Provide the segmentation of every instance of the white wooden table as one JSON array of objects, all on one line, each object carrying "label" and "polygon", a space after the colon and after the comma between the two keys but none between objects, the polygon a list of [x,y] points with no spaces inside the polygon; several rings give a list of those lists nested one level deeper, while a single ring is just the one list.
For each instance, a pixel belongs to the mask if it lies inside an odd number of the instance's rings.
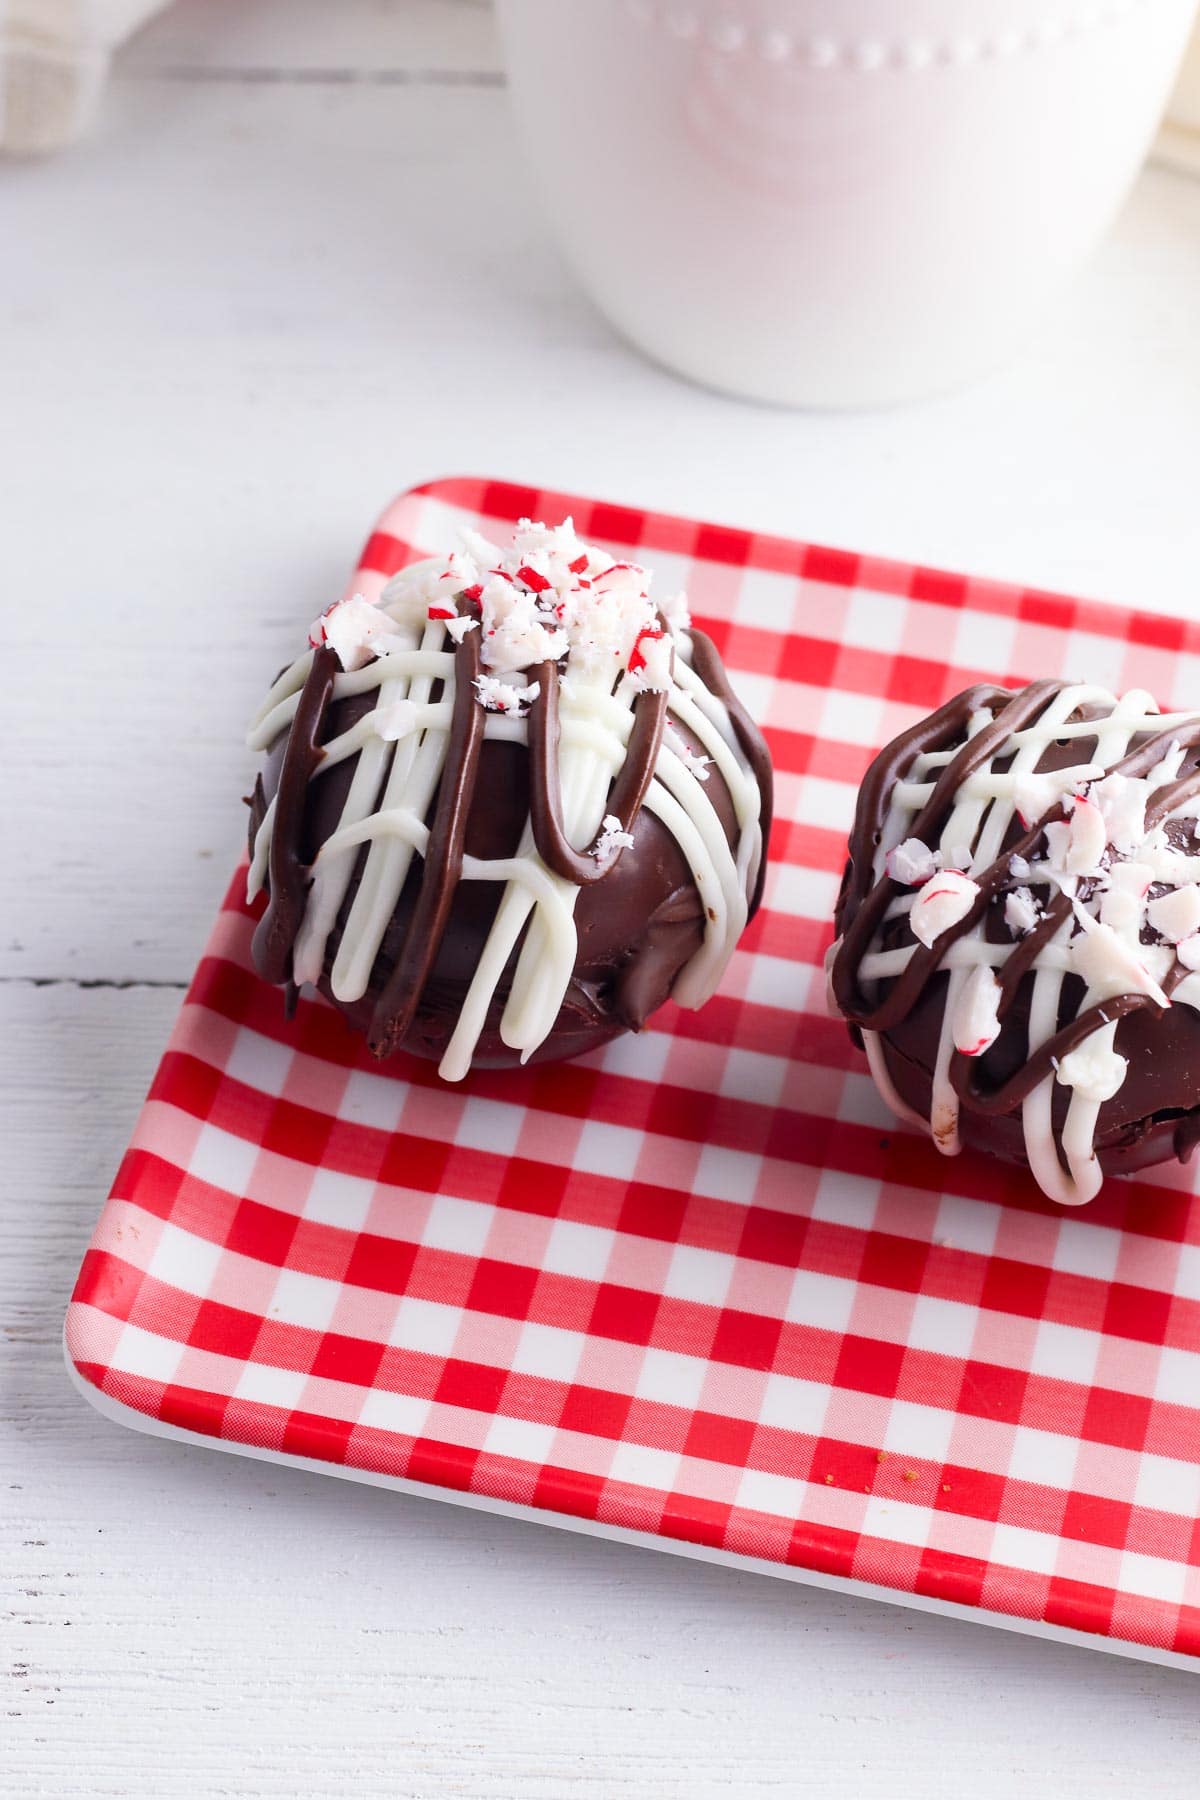
[{"label": "white wooden table", "polygon": [[547,244],[515,156],[488,13],[467,0],[187,0],[126,53],[97,138],[61,161],[0,170],[0,449],[3,527],[5,876],[0,955],[0,1233],[0,1795],[27,1796],[653,1796],[658,1800],[765,1793],[962,1800],[963,1795],[1195,1796],[1200,1775],[1200,1691],[1188,1676],[152,1441],[106,1425],[69,1390],[58,1349],[61,1316],[80,1255],[241,838],[245,716],[302,625],[335,593],[373,513],[392,490],[437,472],[496,473],[1185,612],[1200,610],[1200,183],[1151,169],[1109,243],[1014,367],[966,395],[891,416],[799,417],[725,402],[678,383],[626,353],[576,292]]}]

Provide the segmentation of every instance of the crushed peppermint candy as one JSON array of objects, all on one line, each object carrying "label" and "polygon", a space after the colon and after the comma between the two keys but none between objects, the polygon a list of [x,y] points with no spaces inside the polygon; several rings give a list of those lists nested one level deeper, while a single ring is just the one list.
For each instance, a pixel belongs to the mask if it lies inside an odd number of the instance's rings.
[{"label": "crushed peppermint candy", "polygon": [[359,593],[329,607],[310,628],[309,641],[315,647],[326,645],[335,652],[344,671],[349,672],[362,668],[376,656],[380,640],[393,633],[393,622],[387,614]]},{"label": "crushed peppermint candy", "polygon": [[953,1041],[957,1050],[966,1057],[975,1057],[984,1053],[996,1040],[1000,1032],[999,1007],[1001,988],[992,968],[985,964],[974,968],[963,985],[955,1007],[952,1026]]},{"label": "crushed peppermint candy", "polygon": [[1127,1060],[1110,1048],[1091,1039],[1087,1040],[1058,1061],[1056,1067],[1056,1081],[1071,1088],[1083,1099],[1095,1103],[1102,1103],[1115,1096],[1124,1082],[1128,1067]]},{"label": "crushed peppermint candy", "polygon": [[1100,919],[1103,924],[1117,931],[1135,933],[1139,927],[1144,909],[1144,901],[1152,881],[1153,871],[1149,865],[1140,861],[1116,862],[1107,873],[1105,890],[1101,898]]},{"label": "crushed peppermint candy", "polygon": [[1190,971],[1200,970],[1200,935],[1195,935],[1184,939],[1176,945],[1175,952],[1181,964]]},{"label": "crushed peppermint candy", "polygon": [[1038,925],[1041,915],[1041,909],[1030,888],[1025,885],[1011,891],[1006,897],[1004,911],[1005,922],[1014,936],[1025,936]]},{"label": "crushed peppermint candy", "polygon": [[479,628],[477,620],[465,615],[456,615],[452,618],[447,620],[445,628],[448,634],[456,643],[461,644],[469,632]]},{"label": "crushed peppermint candy", "polygon": [[1030,863],[1024,858],[1015,854],[1009,858],[1009,869],[1012,876],[1017,882],[1028,882],[1032,872]]},{"label": "crushed peppermint candy", "polygon": [[[611,685],[624,678],[634,691],[669,689],[676,638],[690,625],[685,596],[673,595],[658,609],[649,597],[650,577],[646,570],[579,541],[570,518],[554,528],[522,518],[514,530],[510,547],[502,549],[471,528],[462,533],[462,547],[442,563],[403,569],[384,589],[383,609],[393,622],[413,628],[429,619],[442,622],[456,641],[477,622],[480,632],[480,659],[483,669],[496,677],[524,672],[546,662],[558,662],[561,672]],[[473,609],[472,623],[458,622],[459,602],[465,600]]]},{"label": "crushed peppermint candy", "polygon": [[1151,901],[1147,908],[1147,918],[1152,928],[1169,943],[1177,944],[1200,932],[1200,889],[1194,883],[1174,889]]},{"label": "crushed peppermint candy", "polygon": [[927,947],[932,947],[940,937],[960,922],[970,911],[980,893],[979,885],[955,870],[944,870],[933,880],[927,881],[915,898],[909,916],[910,926],[915,936]]},{"label": "crushed peppermint candy", "polygon": [[519,717],[524,715],[540,693],[540,684],[536,682],[529,684],[505,683],[495,676],[485,674],[476,678],[475,684],[480,703],[487,710]]},{"label": "crushed peppermint candy", "polygon": [[1108,842],[1105,821],[1099,806],[1082,793],[1073,795],[1067,822],[1046,825],[1045,834],[1050,865],[1055,872],[1072,875],[1093,875],[1099,873]]},{"label": "crushed peppermint candy", "polygon": [[1060,804],[1068,794],[1080,792],[1087,782],[1105,773],[1100,765],[1083,765],[1054,771],[1022,773],[1014,778],[1012,800],[1026,830]]},{"label": "crushed peppermint candy", "polygon": [[941,865],[941,857],[918,838],[905,839],[888,853],[885,862],[886,872],[893,881],[906,886],[920,886],[938,872]]},{"label": "crushed peppermint candy", "polygon": [[1171,1005],[1170,1000],[1154,977],[1147,961],[1147,947],[1132,944],[1109,926],[1092,918],[1076,900],[1073,907],[1081,931],[1071,940],[1070,949],[1074,971],[1099,998],[1104,999],[1124,993],[1144,993],[1163,1009]]},{"label": "crushed peppermint candy", "polygon": [[968,846],[961,844],[946,851],[942,859],[944,866],[964,872],[969,869],[973,860],[973,850]]},{"label": "crushed peppermint candy", "polygon": [[602,869],[607,867],[615,858],[620,850],[634,847],[634,837],[625,830],[619,817],[614,814],[609,814],[604,817],[600,834],[592,851]]},{"label": "crushed peppermint candy", "polygon": [[652,627],[645,627],[640,631],[628,658],[627,673],[633,685],[640,690],[660,692],[669,687],[671,676],[672,639],[663,625],[657,623]]},{"label": "crushed peppermint candy", "polygon": [[1104,819],[1108,840],[1119,854],[1129,854],[1139,845],[1145,834],[1145,813],[1148,791],[1146,781],[1114,773],[1106,776],[1090,789],[1090,798],[1099,808]]}]

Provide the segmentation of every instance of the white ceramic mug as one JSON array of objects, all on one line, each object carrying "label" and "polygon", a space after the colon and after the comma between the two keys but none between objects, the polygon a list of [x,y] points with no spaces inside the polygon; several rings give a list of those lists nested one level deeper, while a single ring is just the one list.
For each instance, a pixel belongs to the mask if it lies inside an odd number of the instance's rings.
[{"label": "white ceramic mug", "polygon": [[714,387],[773,402],[835,406],[886,404],[955,385],[1002,361],[1114,217],[1158,123],[1197,0],[498,0],[514,108],[555,232],[584,287],[625,336],[661,362]]}]

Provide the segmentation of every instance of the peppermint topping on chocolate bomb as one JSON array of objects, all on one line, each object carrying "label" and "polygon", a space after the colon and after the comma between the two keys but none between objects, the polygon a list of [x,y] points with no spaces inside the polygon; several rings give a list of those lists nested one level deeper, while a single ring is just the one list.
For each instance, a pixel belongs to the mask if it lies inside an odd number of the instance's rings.
[{"label": "peppermint topping on chocolate bomb", "polygon": [[[1190,1152],[1200,1135],[1200,812],[1200,714],[1161,715],[1145,691],[1118,698],[1096,686],[1042,680],[1016,694],[983,686],[961,695],[881,752],[862,787],[830,961],[831,989],[836,1007],[861,1035],[878,1085],[893,1109],[926,1125],[939,1149],[953,1155],[966,1137],[1026,1161],[1047,1194],[1065,1204],[1083,1203],[1097,1192],[1105,1170]],[[1174,1055],[1138,1054],[1166,1031]],[[1189,1008],[1177,1026],[1159,1023]]]},{"label": "peppermint topping on chocolate bomb", "polygon": [[[272,980],[317,985],[363,1029],[379,1056],[404,1044],[439,1057],[442,1076],[459,1080],[476,1060],[524,1060],[540,1050],[571,1055],[641,1022],[668,995],[692,1007],[710,997],[759,898],[770,800],[769,759],[759,734],[731,692],[712,643],[691,626],[684,595],[652,601],[648,571],[580,541],[570,520],[554,528],[522,520],[504,549],[467,530],[459,550],[401,569],[374,603],[357,593],[327,609],[309,631],[310,650],[277,680],[252,726],[250,744],[271,754],[252,803],[251,896],[266,886],[271,901],[254,940],[257,965]],[[601,883],[608,903],[588,898]]]}]

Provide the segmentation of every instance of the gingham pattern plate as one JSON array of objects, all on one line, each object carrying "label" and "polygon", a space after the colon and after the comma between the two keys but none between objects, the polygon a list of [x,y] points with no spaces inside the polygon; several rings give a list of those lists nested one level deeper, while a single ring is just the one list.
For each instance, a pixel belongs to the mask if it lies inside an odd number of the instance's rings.
[{"label": "gingham pattern plate", "polygon": [[1189,1173],[1173,1167],[1110,1186],[1086,1211],[1060,1212],[1018,1173],[971,1153],[950,1162],[888,1117],[842,1027],[824,1016],[821,968],[856,785],[875,747],[972,680],[1076,673],[1181,705],[1200,701],[1200,626],[555,494],[464,478],[431,483],[398,499],[370,539],[352,586],[372,595],[411,556],[450,548],[463,522],[500,535],[519,516],[574,517],[581,533],[654,568],[661,591],[683,585],[773,746],[779,810],[765,903],[712,1002],[698,1015],[667,1006],[646,1032],[571,1064],[479,1075],[454,1088],[413,1060],[374,1065],[331,1008],[302,1002],[294,1021],[252,971],[242,873],[234,879],[86,1256],[66,1322],[69,1361],[96,1403],[132,1423],[403,1487],[410,1485],[814,1580],[867,1584],[879,1594],[1164,1657],[1200,1657],[1200,1219]]}]

